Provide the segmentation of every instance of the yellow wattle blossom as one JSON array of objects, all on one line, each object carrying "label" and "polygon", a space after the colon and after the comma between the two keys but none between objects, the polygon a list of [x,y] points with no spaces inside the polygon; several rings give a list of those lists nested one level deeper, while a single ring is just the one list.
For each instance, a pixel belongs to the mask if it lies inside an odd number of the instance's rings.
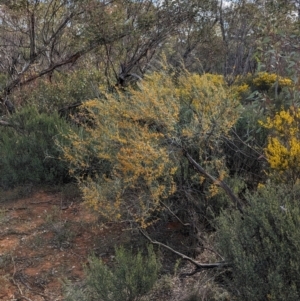
[{"label": "yellow wattle blossom", "polygon": [[211,184],[209,187],[209,193],[208,197],[212,198],[213,197],[219,194],[220,192],[220,190],[218,186],[214,184]]},{"label": "yellow wattle blossom", "polygon": [[257,189],[263,189],[265,186],[265,184],[259,183],[258,184]]},{"label": "yellow wattle blossom", "polygon": [[273,92],[277,82],[279,90],[276,92],[280,92],[281,89],[285,87],[293,87],[295,86],[293,82],[290,78],[280,76],[274,73],[260,72],[255,75],[249,73],[245,75],[241,76],[237,76],[234,81],[234,83],[231,87],[232,93],[237,95],[240,99],[244,99],[252,92],[256,90],[266,92],[271,91]]},{"label": "yellow wattle blossom", "polygon": [[248,91],[250,88],[248,84],[244,83],[236,87],[236,92],[240,94],[248,92]]},{"label": "yellow wattle blossom", "polygon": [[259,72],[253,80],[253,84],[259,89],[263,90],[267,90],[270,89],[278,80],[278,85],[281,87],[289,87],[293,85],[293,83],[291,79],[282,77],[274,73],[263,72]]},{"label": "yellow wattle blossom", "polygon": [[268,143],[265,149],[265,154],[270,166],[274,171],[274,176],[277,172],[281,179],[291,182],[296,182],[300,175],[300,111],[296,108],[290,108],[290,110],[283,110],[279,112],[272,118],[267,118],[266,123],[260,122],[263,127],[270,129],[271,134],[268,138]]}]

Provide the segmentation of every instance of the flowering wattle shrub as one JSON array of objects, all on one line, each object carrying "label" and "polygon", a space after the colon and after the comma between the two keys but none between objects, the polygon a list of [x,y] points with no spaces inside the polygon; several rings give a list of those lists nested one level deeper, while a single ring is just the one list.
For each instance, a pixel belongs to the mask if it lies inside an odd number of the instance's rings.
[{"label": "flowering wattle shrub", "polygon": [[263,127],[271,130],[271,134],[268,139],[268,143],[265,149],[265,155],[270,166],[273,171],[273,175],[277,175],[284,181],[295,183],[299,177],[300,173],[300,133],[299,129],[300,123],[300,112],[298,108],[293,107],[288,110],[283,110],[279,112],[272,118],[268,117],[266,123],[260,122]]},{"label": "flowering wattle shrub", "polygon": [[[130,215],[143,227],[147,226],[147,218],[161,209],[161,202],[173,195],[177,190],[177,180],[189,176],[187,180],[199,183],[193,171],[185,172],[183,167],[187,164],[182,149],[186,149],[211,172],[223,179],[225,166],[222,151],[222,138],[226,136],[239,117],[241,107],[238,98],[225,84],[223,76],[210,74],[200,75],[186,72],[173,81],[173,77],[163,72],[155,72],[138,83],[137,87],[111,93],[103,93],[104,98],[88,100],[81,106],[80,119],[86,121],[81,124],[79,133],[71,130],[64,138],[69,142],[61,146],[64,160],[68,162],[70,174],[77,179],[85,201],[103,216],[109,219],[121,219],[123,214]],[[217,187],[211,186],[208,195],[212,196],[218,193]]]}]

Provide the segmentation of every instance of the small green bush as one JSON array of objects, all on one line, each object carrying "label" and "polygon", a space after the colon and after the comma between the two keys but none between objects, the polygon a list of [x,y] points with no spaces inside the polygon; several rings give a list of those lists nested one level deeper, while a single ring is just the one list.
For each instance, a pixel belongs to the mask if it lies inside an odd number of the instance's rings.
[{"label": "small green bush", "polygon": [[70,72],[54,72],[51,82],[46,78],[41,78],[33,83],[33,84],[23,88],[20,92],[22,94],[15,93],[14,96],[16,98],[15,102],[18,103],[18,98],[22,98],[22,105],[29,104],[38,108],[38,110],[45,112],[55,112],[67,105],[76,103],[99,96],[99,85],[103,80],[101,73],[97,70],[92,68],[88,70],[78,70]]},{"label": "small green bush", "polygon": [[116,249],[115,263],[112,269],[104,264],[102,260],[92,256],[89,260],[89,268],[86,269],[86,278],[84,288],[76,288],[68,287],[66,300],[73,301],[90,301],[94,300],[109,301],[137,301],[151,289],[157,280],[160,268],[160,264],[153,250],[152,246],[148,246],[148,256],[143,256],[141,252],[139,252],[135,255],[131,252],[126,250],[122,247]]},{"label": "small green bush", "polygon": [[29,183],[35,184],[42,183],[52,184],[61,182],[67,179],[68,175],[67,167],[65,163],[59,160],[59,149],[55,144],[55,138],[62,132],[66,131],[69,127],[66,121],[59,117],[57,113],[50,114],[40,113],[33,107],[24,107],[10,118],[9,123],[14,127],[0,127],[0,169],[1,173],[0,186],[7,188],[22,184]]},{"label": "small green bush", "polygon": [[299,300],[300,294],[300,212],[299,202],[300,192],[299,187],[289,188],[282,186],[274,186],[270,184],[264,187],[260,187],[253,195],[246,196],[249,204],[244,213],[236,212],[225,212],[219,220],[219,250],[224,256],[227,262],[232,263],[232,269],[227,283],[232,294],[236,296],[235,300],[252,301],[274,300],[279,301],[290,301]]},{"label": "small green bush", "polygon": [[264,112],[259,111],[256,103],[253,103],[246,106],[239,119],[232,128],[228,136],[224,136],[223,141],[223,147],[226,158],[227,167],[231,176],[236,175],[245,181],[248,187],[256,187],[259,182],[264,182],[266,175],[264,171],[265,165],[265,161],[259,158],[264,152],[263,150],[266,145],[268,131],[260,125],[259,121],[265,119]]}]

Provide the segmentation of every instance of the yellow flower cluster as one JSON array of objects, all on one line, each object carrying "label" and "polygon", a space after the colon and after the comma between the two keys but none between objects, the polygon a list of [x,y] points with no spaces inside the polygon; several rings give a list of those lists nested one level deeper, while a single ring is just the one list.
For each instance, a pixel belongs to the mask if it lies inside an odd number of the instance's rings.
[{"label": "yellow flower cluster", "polygon": [[272,118],[267,119],[266,123],[260,122],[262,126],[271,130],[271,135],[268,139],[268,143],[265,149],[266,157],[271,167],[275,172],[279,172],[280,177],[284,180],[288,180],[294,182],[297,180],[300,175],[300,133],[299,129],[300,121],[300,114],[299,110],[295,108],[285,111],[283,110],[279,112]]},{"label": "yellow flower cluster", "polygon": [[278,113],[272,118],[268,117],[266,123],[260,122],[260,124],[269,129],[276,129],[277,133],[281,134],[279,135],[283,135],[287,134],[284,132],[287,130],[286,126],[291,126],[294,121],[295,116],[297,119],[299,114],[300,113],[289,111],[285,111],[283,110]]},{"label": "yellow flower cluster", "polygon": [[224,75],[223,77],[223,75],[215,74],[211,74],[209,73],[205,75],[208,81],[209,81],[213,84],[217,86],[224,85],[225,85]]},{"label": "yellow flower cluster", "polygon": [[248,92],[250,87],[249,86],[248,84],[244,83],[242,84],[237,86],[236,88],[236,92],[240,94],[242,94]]},{"label": "yellow flower cluster", "polygon": [[279,85],[282,87],[291,87],[293,84],[292,80],[288,78],[284,78],[280,77],[279,80]]},{"label": "yellow flower cluster", "polygon": [[250,92],[250,86],[246,83],[242,83],[238,84],[239,83],[235,84],[231,87],[231,91],[234,96],[235,94],[238,99],[242,99],[246,94]]},{"label": "yellow flower cluster", "polygon": [[211,198],[219,194],[220,191],[218,186],[214,184],[211,184],[209,187],[209,192],[208,197]]},{"label": "yellow flower cluster", "polygon": [[288,78],[285,78],[277,75],[274,73],[263,72],[259,72],[255,78],[253,79],[253,83],[258,89],[263,90],[269,90],[278,80],[278,85],[281,87],[289,87],[293,85],[293,81]]}]

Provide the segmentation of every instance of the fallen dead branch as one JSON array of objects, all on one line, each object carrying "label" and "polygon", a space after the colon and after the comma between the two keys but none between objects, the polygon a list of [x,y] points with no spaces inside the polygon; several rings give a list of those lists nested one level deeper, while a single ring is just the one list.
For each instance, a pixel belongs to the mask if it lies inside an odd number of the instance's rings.
[{"label": "fallen dead branch", "polygon": [[183,259],[188,261],[191,263],[195,266],[195,270],[193,272],[189,273],[182,274],[181,276],[191,276],[198,272],[202,271],[204,269],[227,267],[229,266],[229,264],[225,262],[207,263],[200,263],[196,261],[192,258],[183,254],[180,252],[175,250],[167,245],[152,239],[151,238],[146,232],[146,231],[140,228],[139,229],[140,233],[152,244],[157,245],[169,250],[170,251]]},{"label": "fallen dead branch", "polygon": [[15,279],[16,269],[15,261],[14,260],[13,256],[11,256],[12,264],[13,262],[14,271],[12,277],[12,281],[14,285],[18,288],[20,295],[19,299],[24,299],[28,301],[32,301],[31,299],[26,297],[27,296],[24,296],[22,291],[19,285]]}]

